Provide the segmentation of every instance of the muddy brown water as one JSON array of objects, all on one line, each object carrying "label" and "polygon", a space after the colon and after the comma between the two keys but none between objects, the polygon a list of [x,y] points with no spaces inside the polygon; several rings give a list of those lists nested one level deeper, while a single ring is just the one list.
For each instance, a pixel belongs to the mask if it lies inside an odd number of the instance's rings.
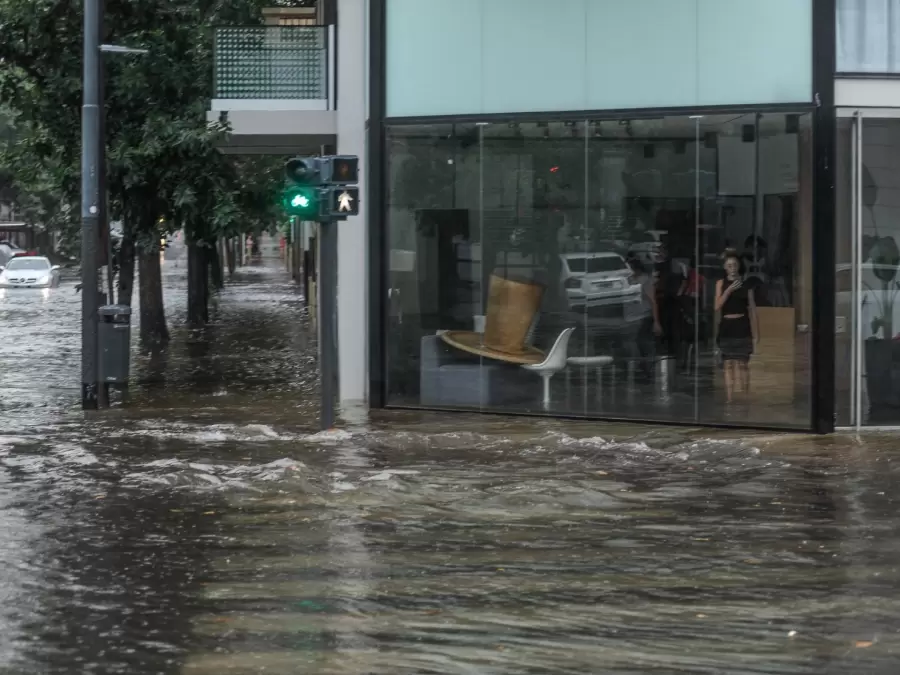
[{"label": "muddy brown water", "polygon": [[131,405],[86,417],[78,410],[79,300],[70,282],[48,294],[6,293],[0,305],[0,673],[370,674],[767,673],[900,673],[897,488],[899,443],[891,435],[823,438],[457,415],[381,413],[330,435],[316,434],[315,351],[301,298],[278,270],[263,266],[244,270],[220,297],[211,328],[197,335],[183,331],[182,269],[166,262],[167,290],[175,341],[164,357],[136,355]]}]

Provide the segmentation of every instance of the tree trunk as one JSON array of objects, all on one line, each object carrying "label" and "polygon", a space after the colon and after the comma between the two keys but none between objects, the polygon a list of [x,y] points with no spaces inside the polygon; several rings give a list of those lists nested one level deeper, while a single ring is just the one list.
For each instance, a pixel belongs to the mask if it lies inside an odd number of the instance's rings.
[{"label": "tree trunk", "polygon": [[207,258],[204,248],[195,243],[191,242],[188,246],[188,326],[195,328],[205,325],[208,320],[208,277]]},{"label": "tree trunk", "polygon": [[121,244],[119,254],[118,299],[118,304],[131,306],[133,294],[135,267],[135,241],[133,231],[126,225]]},{"label": "tree trunk", "polygon": [[218,246],[214,243],[207,248],[207,254],[209,263],[210,279],[214,289],[219,290],[224,289],[224,279],[221,259],[219,253]]},{"label": "tree trunk", "polygon": [[166,323],[164,307],[159,250],[154,247],[147,251],[141,251],[139,255],[139,269],[140,329],[141,344],[148,348],[158,348],[166,345],[170,339]]},{"label": "tree trunk", "polygon": [[225,240],[226,260],[229,276],[233,276],[236,269],[236,259],[234,242],[233,238],[226,238]]}]

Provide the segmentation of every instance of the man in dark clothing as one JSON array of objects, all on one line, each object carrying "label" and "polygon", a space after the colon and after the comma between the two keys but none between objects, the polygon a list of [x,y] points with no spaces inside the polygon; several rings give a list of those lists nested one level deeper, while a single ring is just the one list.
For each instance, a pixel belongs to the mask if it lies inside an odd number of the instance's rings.
[{"label": "man in dark clothing", "polygon": [[656,297],[660,319],[661,334],[659,338],[660,342],[660,353],[667,356],[678,356],[681,339],[682,327],[682,313],[679,294],[687,277],[683,264],[677,262],[672,258],[667,245],[662,242],[657,253],[657,261],[655,267],[655,287]]}]

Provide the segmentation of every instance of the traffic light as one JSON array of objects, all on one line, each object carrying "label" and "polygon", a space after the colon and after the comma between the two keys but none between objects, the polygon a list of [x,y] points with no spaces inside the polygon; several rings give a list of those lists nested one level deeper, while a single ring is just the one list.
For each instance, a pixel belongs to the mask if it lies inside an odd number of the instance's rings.
[{"label": "traffic light", "polygon": [[283,208],[288,215],[300,217],[307,220],[313,220],[317,218],[320,210],[318,190],[317,186],[321,183],[320,162],[319,158],[305,158],[298,157],[288,160],[285,164],[285,173],[286,185],[282,197]]},{"label": "traffic light", "polygon": [[316,157],[296,157],[289,160],[285,163],[285,172],[287,181],[296,185],[318,185],[322,182],[321,177],[322,170],[321,163],[321,159]]},{"label": "traffic light", "polygon": [[354,156],[332,156],[330,157],[322,158],[321,169],[322,184],[354,184],[358,183],[358,157]]},{"label": "traffic light", "polygon": [[295,157],[284,163],[286,186],[282,194],[283,206],[286,213],[291,216],[296,216],[304,220],[325,221],[340,220],[359,214],[359,190],[356,186],[359,179],[358,156],[328,156],[326,157]]},{"label": "traffic light", "polygon": [[334,185],[323,189],[323,198],[321,203],[323,216],[331,218],[344,218],[350,216],[354,216],[359,214],[359,188],[355,186]]},{"label": "traffic light", "polygon": [[319,214],[319,204],[318,191],[316,187],[296,186],[290,186],[285,189],[283,195],[283,208],[288,215],[297,216],[306,220],[315,220]]}]

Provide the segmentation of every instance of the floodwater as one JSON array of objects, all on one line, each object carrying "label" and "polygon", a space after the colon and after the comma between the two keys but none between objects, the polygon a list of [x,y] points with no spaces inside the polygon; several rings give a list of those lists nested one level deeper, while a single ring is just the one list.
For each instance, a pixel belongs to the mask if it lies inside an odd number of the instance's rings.
[{"label": "floodwater", "polygon": [[301,297],[277,269],[245,268],[221,296],[210,329],[195,334],[178,327],[183,320],[183,269],[165,264],[174,343],[165,357],[136,356],[130,405],[86,417],[78,410],[79,300],[70,282],[48,294],[6,293],[0,305],[0,674],[112,673],[401,675],[406,674],[663,674],[674,673],[895,674],[900,672],[900,535],[897,492],[900,452],[890,437],[802,437],[512,420],[494,417],[382,414],[330,435],[316,435],[315,357]]}]

